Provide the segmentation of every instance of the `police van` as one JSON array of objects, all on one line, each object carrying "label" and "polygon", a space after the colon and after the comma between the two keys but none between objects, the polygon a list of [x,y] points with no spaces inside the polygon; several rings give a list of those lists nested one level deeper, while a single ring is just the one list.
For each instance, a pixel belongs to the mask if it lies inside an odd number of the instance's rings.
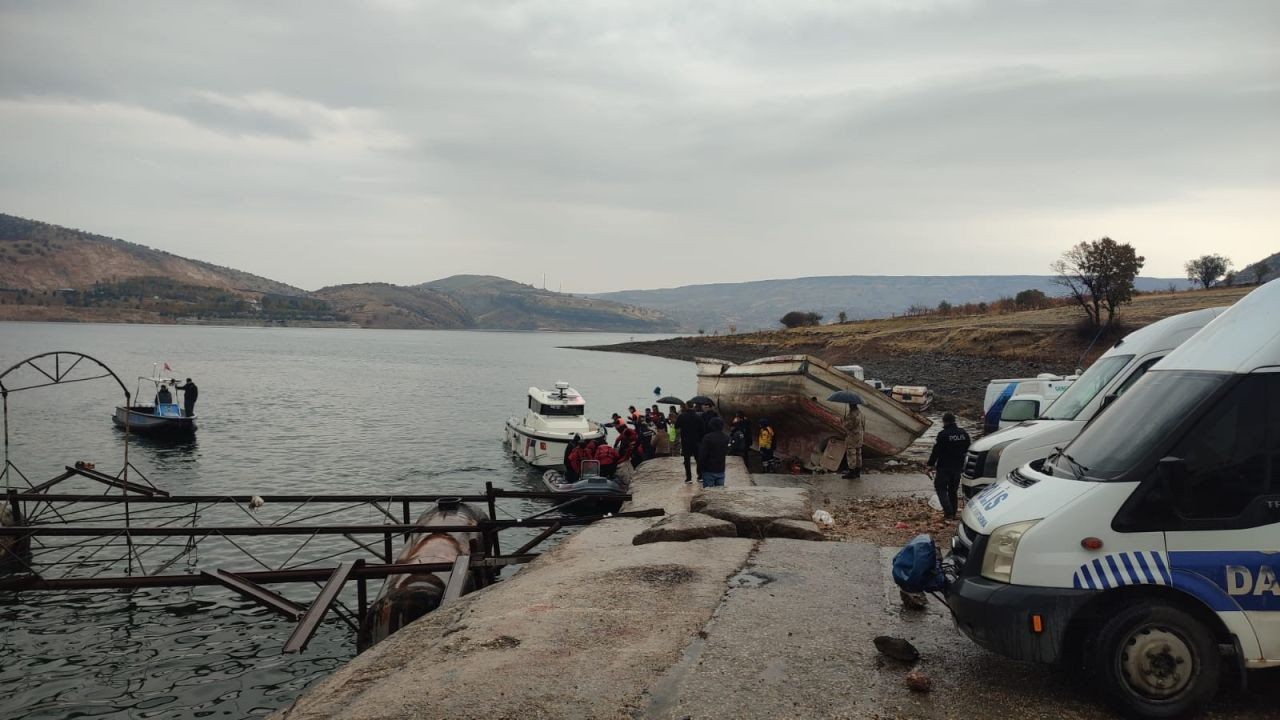
[{"label": "police van", "polygon": [[1016,659],[1063,663],[1085,669],[1113,704],[1125,714],[1156,718],[1193,714],[1214,696],[1224,676],[1244,683],[1247,670],[1280,666],[1280,315],[1280,280],[1254,290],[1158,363],[1063,450],[1017,469],[976,496],[967,506],[951,555],[957,569],[947,592],[959,629],[983,647]]},{"label": "police van", "polygon": [[1037,417],[978,439],[970,446],[962,476],[962,486],[968,498],[1023,464],[1046,457],[1059,447],[1071,442],[1090,420],[1121,395],[1158,362],[1227,309],[1220,307],[1188,312],[1160,320],[1127,335],[1100,357]]}]

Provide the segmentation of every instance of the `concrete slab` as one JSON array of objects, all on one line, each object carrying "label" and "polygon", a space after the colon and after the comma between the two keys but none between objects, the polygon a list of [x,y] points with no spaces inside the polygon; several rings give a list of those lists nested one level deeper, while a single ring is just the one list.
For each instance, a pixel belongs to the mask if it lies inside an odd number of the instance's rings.
[{"label": "concrete slab", "polygon": [[742,574],[757,578],[756,582],[734,583],[701,639],[692,642],[683,660],[652,685],[648,703],[639,717],[649,720],[691,718],[835,718],[872,717],[880,707],[876,699],[881,679],[872,638],[882,632],[881,614],[867,609],[882,607],[878,548],[865,543],[817,543],[785,539],[765,539]]},{"label": "concrete slab", "polygon": [[692,499],[690,508],[694,511],[732,522],[737,528],[739,535],[745,537],[763,537],[765,529],[773,522],[780,519],[809,520],[810,515],[808,492],[801,488],[754,487],[748,488],[726,488],[710,488]]},{"label": "concrete slab", "polygon": [[772,522],[765,530],[765,536],[769,538],[787,538],[811,541],[825,541],[826,537],[815,523],[809,520],[782,519]]},{"label": "concrete slab", "polygon": [[632,543],[638,545],[656,542],[684,542],[715,537],[737,537],[736,527],[730,522],[699,513],[678,513],[665,516],[652,526],[633,537]]}]

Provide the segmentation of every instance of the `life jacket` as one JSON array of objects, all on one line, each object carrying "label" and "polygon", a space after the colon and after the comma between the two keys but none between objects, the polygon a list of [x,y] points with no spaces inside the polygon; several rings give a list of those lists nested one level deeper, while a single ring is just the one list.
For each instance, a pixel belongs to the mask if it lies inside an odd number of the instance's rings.
[{"label": "life jacket", "polygon": [[581,446],[575,448],[569,453],[568,462],[571,470],[576,474],[580,472],[581,462],[584,458],[584,454],[587,453],[586,449]]},{"label": "life jacket", "polygon": [[619,462],[620,456],[614,448],[607,444],[602,444],[596,449],[595,458],[602,466],[615,465]]}]

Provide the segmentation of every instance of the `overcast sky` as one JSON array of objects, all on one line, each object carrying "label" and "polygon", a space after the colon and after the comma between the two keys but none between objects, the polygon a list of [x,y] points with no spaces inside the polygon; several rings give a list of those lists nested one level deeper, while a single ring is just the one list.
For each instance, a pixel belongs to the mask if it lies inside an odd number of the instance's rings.
[{"label": "overcast sky", "polygon": [[26,2],[0,1],[0,211],[118,237],[308,288],[373,280],[412,284],[457,273],[485,273],[577,292],[832,274],[1043,274],[1068,245],[1108,234],[1147,256],[1146,275],[1180,276],[1187,258],[1218,251],[1242,266],[1280,249],[1280,1],[998,2],[899,0],[433,2]]}]

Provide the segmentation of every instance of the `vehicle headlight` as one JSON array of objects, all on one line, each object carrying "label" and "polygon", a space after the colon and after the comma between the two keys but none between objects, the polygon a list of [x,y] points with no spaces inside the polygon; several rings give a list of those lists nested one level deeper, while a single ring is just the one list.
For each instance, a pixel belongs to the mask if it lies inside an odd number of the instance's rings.
[{"label": "vehicle headlight", "polygon": [[1040,520],[1032,520],[1002,526],[993,531],[988,540],[983,558],[981,575],[988,579],[1004,583],[1011,583],[1011,574],[1017,547],[1022,536]]},{"label": "vehicle headlight", "polygon": [[1003,450],[1016,440],[1009,440],[995,445],[988,451],[982,471],[982,477],[997,477],[997,472],[1000,458]]}]

